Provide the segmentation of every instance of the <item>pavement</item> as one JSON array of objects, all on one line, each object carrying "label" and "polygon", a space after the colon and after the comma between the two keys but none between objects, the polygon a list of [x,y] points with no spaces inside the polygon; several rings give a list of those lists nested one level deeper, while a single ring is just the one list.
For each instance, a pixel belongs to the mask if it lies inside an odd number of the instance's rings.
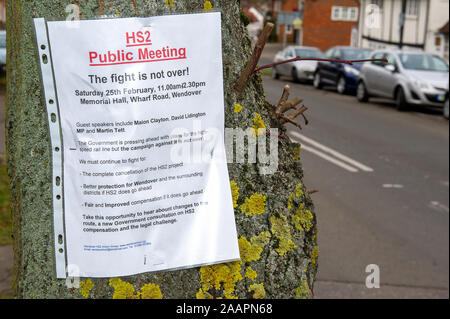
[{"label": "pavement", "polygon": [[13,251],[12,246],[9,245],[5,246],[0,246],[0,298],[3,296],[12,296],[13,294],[12,288],[13,264]]}]

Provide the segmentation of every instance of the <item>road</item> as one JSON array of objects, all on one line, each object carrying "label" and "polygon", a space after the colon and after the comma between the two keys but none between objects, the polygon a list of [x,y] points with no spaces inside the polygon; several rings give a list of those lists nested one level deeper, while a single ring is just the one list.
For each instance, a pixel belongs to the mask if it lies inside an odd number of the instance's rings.
[{"label": "road", "polygon": [[[309,109],[306,114],[311,123],[301,130],[289,125],[288,134],[293,140],[302,144],[301,158],[305,174],[305,184],[308,189],[319,189],[318,193],[312,195],[318,220],[319,262],[318,280],[315,290],[317,298],[448,298],[449,272],[449,124],[439,113],[421,109],[403,113],[396,111],[390,101],[374,100],[366,104],[359,104],[354,96],[337,94],[334,89],[316,90],[310,85],[294,83],[288,79],[274,80],[265,74],[263,80],[267,100],[273,104],[277,102],[285,84],[291,85],[291,96],[301,96]],[[366,267],[369,263],[378,265],[380,272],[380,288],[369,289],[365,287]]]}]

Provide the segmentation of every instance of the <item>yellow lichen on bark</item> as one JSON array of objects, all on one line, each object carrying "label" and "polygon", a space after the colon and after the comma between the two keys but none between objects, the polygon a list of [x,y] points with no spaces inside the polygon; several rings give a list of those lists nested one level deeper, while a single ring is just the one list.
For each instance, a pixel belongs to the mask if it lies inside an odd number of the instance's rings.
[{"label": "yellow lichen on bark", "polygon": [[264,122],[259,113],[256,113],[254,118],[253,119],[253,124],[250,130],[250,134],[251,133],[253,137],[255,137],[261,134],[264,134],[265,132],[266,127]]},{"label": "yellow lichen on bark", "polygon": [[274,215],[270,217],[271,227],[271,231],[273,235],[277,238],[279,242],[276,250],[281,257],[288,252],[296,247],[295,243],[292,240],[290,229],[287,219],[283,214],[279,214],[281,217],[275,217]]},{"label": "yellow lichen on bark", "polygon": [[255,280],[256,279],[258,275],[257,275],[256,271],[254,271],[251,267],[247,267],[246,271],[245,272],[245,277],[251,279],[251,280]]},{"label": "yellow lichen on bark", "polygon": [[244,203],[240,206],[241,211],[247,216],[252,216],[256,214],[260,215],[264,213],[265,212],[266,200],[266,196],[258,193],[254,193],[254,194],[249,197],[251,198],[246,198]]},{"label": "yellow lichen on bark", "polygon": [[288,210],[291,210],[293,207],[293,200],[294,194],[292,191],[289,196],[288,203]]},{"label": "yellow lichen on bark", "polygon": [[148,283],[141,287],[141,291],[138,294],[141,299],[162,299],[162,294],[158,285],[152,283]]},{"label": "yellow lichen on bark", "polygon": [[311,254],[311,265],[314,267],[316,264],[319,252],[318,247],[319,246],[314,246],[313,250]]},{"label": "yellow lichen on bark", "polygon": [[304,204],[301,204],[299,208],[295,211],[295,214],[291,217],[294,223],[296,228],[300,231],[304,231],[309,232],[310,230],[313,226],[313,221],[314,217],[311,211],[305,208]]},{"label": "yellow lichen on bark", "polygon": [[[200,278],[201,286],[196,295],[196,299],[208,299],[213,298],[211,291],[213,288],[216,292],[222,289],[224,297],[228,299],[238,298],[233,295],[237,283],[243,279],[241,266],[243,262],[249,262],[259,260],[264,246],[270,241],[270,232],[264,231],[257,235],[252,237],[249,242],[243,235],[239,239],[239,245],[241,261],[237,261],[228,263],[204,266],[200,268]],[[245,277],[255,280],[258,274],[250,267],[248,267],[245,272]],[[255,294],[259,295],[262,289],[258,288],[259,289]]]},{"label": "yellow lichen on bark", "polygon": [[240,237],[238,241],[239,245],[241,260],[244,262],[250,262],[255,261],[260,259],[264,246],[269,242],[270,238],[270,233],[267,231],[263,231],[259,235],[251,237],[250,242],[243,236]]},{"label": "yellow lichen on bark", "polygon": [[141,287],[140,291],[137,293],[135,293],[135,287],[130,283],[123,281],[119,278],[111,278],[108,284],[114,288],[113,299],[162,299],[162,294],[158,285],[152,283],[148,283]]},{"label": "yellow lichen on bark", "polygon": [[212,5],[210,1],[205,1],[203,5],[204,9],[204,13],[205,12],[211,11],[212,7]]},{"label": "yellow lichen on bark", "polygon": [[137,299],[136,295],[135,294],[135,289],[131,283],[125,282],[118,278],[111,278],[108,284],[114,288],[113,299]]},{"label": "yellow lichen on bark", "polygon": [[196,294],[196,299],[213,299],[213,296],[208,292],[203,290],[203,288],[200,288],[198,292]]},{"label": "yellow lichen on bark", "polygon": [[174,2],[172,1],[174,0],[166,0],[166,5],[171,7],[172,8],[176,7],[175,6]]},{"label": "yellow lichen on bark", "polygon": [[302,198],[300,197],[304,195],[302,194],[304,194],[302,189],[303,185],[300,183],[296,186],[295,193],[295,194],[297,198]]},{"label": "yellow lichen on bark", "polygon": [[239,196],[239,188],[237,183],[233,180],[231,180],[230,183],[232,194],[233,206],[235,209],[238,205],[237,203]]},{"label": "yellow lichen on bark", "polygon": [[228,299],[233,299],[238,298],[232,295],[234,294],[236,283],[242,280],[243,278],[241,274],[241,261],[236,261],[234,262],[200,267],[200,271],[201,275],[200,282],[203,284],[195,296],[199,299],[202,299],[212,297],[212,295],[208,292],[213,288],[217,291],[223,288],[223,296]]},{"label": "yellow lichen on bark", "polygon": [[90,292],[94,286],[94,285],[90,278],[85,281],[82,281],[79,283],[80,287],[79,292],[84,298],[88,298]]},{"label": "yellow lichen on bark", "polygon": [[249,288],[248,290],[250,291],[254,291],[253,298],[256,299],[260,299],[264,298],[266,293],[265,291],[264,284],[262,283],[258,284],[252,284]]},{"label": "yellow lichen on bark", "polygon": [[300,159],[301,151],[301,147],[299,144],[294,150],[294,158],[295,160],[299,160]]},{"label": "yellow lichen on bark", "polygon": [[300,285],[296,288],[295,293],[295,299],[307,299],[308,297],[308,284],[306,280],[302,280]]}]

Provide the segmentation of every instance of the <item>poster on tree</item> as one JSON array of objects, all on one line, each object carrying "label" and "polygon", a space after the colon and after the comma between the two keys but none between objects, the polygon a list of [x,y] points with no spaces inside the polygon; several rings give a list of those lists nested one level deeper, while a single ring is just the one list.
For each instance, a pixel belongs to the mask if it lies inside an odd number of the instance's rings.
[{"label": "poster on tree", "polygon": [[220,12],[209,13],[174,15],[154,17],[71,21],[47,21],[47,27],[62,136],[64,225],[67,264],[76,266],[80,277],[105,277],[124,276],[153,271],[170,270],[225,262],[240,259],[224,145],[224,109]]}]

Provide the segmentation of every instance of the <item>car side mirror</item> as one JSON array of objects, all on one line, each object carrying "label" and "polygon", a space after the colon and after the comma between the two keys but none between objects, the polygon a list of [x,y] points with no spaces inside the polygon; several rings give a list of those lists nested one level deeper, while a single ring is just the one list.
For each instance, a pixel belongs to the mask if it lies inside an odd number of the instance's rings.
[{"label": "car side mirror", "polygon": [[387,64],[386,66],[385,64],[385,69],[393,73],[397,71],[395,70],[397,70],[395,66],[391,64]]}]

